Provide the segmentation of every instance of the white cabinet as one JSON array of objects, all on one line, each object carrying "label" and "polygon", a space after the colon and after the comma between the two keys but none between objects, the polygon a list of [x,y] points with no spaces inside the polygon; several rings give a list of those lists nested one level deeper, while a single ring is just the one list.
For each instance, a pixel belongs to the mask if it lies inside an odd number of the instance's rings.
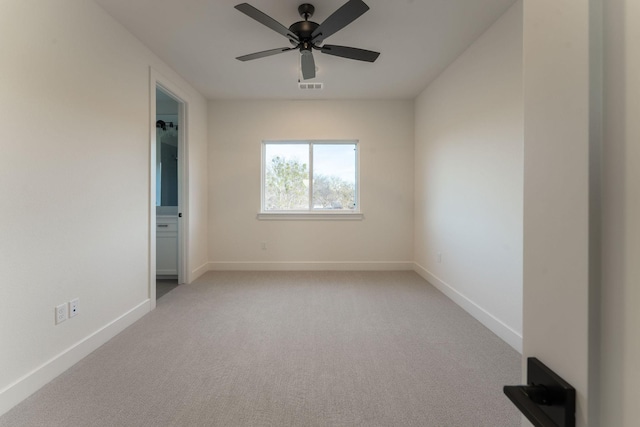
[{"label": "white cabinet", "polygon": [[178,275],[178,218],[175,216],[164,216],[158,215],[156,218],[156,273],[158,276],[165,275]]}]

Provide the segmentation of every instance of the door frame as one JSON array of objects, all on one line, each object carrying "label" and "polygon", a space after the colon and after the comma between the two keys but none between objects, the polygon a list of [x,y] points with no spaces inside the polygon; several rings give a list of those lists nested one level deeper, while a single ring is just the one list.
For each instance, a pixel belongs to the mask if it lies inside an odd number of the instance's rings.
[{"label": "door frame", "polygon": [[189,219],[188,150],[188,97],[176,84],[153,68],[149,67],[149,94],[150,104],[149,127],[150,133],[149,146],[149,254],[148,293],[151,309],[155,308],[156,302],[156,163],[156,87],[175,98],[179,105],[178,122],[178,197],[179,212],[183,215],[178,220],[178,284],[190,283],[190,276],[188,266],[188,228]]}]

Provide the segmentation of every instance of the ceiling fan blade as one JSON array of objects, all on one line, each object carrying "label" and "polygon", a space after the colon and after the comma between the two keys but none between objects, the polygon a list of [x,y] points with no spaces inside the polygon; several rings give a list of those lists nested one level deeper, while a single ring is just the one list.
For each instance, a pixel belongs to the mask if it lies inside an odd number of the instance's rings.
[{"label": "ceiling fan blade", "polygon": [[370,62],[375,62],[378,57],[381,53],[357,48],[343,46],[333,45],[325,45],[321,47],[321,52],[331,55],[355,60]]},{"label": "ceiling fan blade", "polygon": [[299,42],[299,38],[286,27],[274,19],[252,6],[247,3],[243,3],[235,6],[236,9],[257,21],[264,25],[281,34],[293,41]]},{"label": "ceiling fan blade", "polygon": [[284,48],[279,48],[258,52],[242,56],[235,58],[241,61],[247,61],[266,57],[274,55],[295,49],[295,47],[282,47]]},{"label": "ceiling fan blade", "polygon": [[367,11],[370,8],[361,0],[350,0],[337,10],[324,21],[312,34],[312,40],[318,43],[340,30],[355,20]]},{"label": "ceiling fan blade", "polygon": [[311,51],[303,51],[301,57],[301,66],[303,78],[305,80],[315,78],[316,75],[315,70],[315,63],[313,55]]}]

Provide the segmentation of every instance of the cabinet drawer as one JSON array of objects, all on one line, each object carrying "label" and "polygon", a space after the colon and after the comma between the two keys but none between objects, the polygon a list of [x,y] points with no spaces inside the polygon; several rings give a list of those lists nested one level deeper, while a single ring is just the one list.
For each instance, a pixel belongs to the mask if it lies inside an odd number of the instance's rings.
[{"label": "cabinet drawer", "polygon": [[177,232],[178,228],[176,223],[170,223],[158,222],[156,226],[156,230],[160,232]]}]

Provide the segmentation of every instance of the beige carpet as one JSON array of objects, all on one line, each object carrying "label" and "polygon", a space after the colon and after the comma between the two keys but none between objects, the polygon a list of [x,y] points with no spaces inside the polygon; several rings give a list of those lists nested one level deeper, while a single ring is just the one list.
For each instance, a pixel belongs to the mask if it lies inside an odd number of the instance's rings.
[{"label": "beige carpet", "polygon": [[502,393],[502,385],[520,383],[520,355],[413,272],[209,272],[194,284],[180,286],[157,301],[158,308],[0,418],[0,427],[35,426],[419,426],[481,427],[520,426],[520,414]]}]

